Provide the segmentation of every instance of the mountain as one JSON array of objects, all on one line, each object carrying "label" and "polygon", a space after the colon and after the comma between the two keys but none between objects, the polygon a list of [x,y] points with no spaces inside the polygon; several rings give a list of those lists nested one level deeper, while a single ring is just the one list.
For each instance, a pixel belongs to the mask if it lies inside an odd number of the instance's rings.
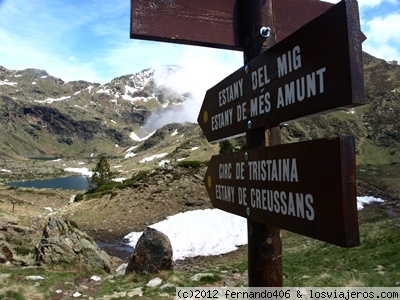
[{"label": "mountain", "polygon": [[[45,70],[29,69],[18,71],[10,70],[0,67],[0,112],[2,116],[0,123],[3,133],[0,138],[1,147],[0,154],[5,157],[84,157],[105,152],[109,154],[123,155],[123,150],[138,143],[129,137],[134,132],[139,132],[149,116],[153,113],[178,109],[188,95],[184,94],[178,94],[164,86],[155,85],[154,76],[155,69],[148,69],[136,74],[119,77],[104,85],[82,81],[65,82],[50,75]],[[173,72],[177,67],[168,67],[168,72]],[[115,150],[117,144],[121,150]]]},{"label": "mountain", "polygon": [[[3,133],[0,137],[0,154],[4,157],[47,157],[82,158],[94,157],[101,153],[122,159],[132,158],[138,161],[150,161],[155,158],[159,160],[164,156],[178,160],[189,156],[193,159],[208,160],[210,156],[218,151],[218,145],[208,144],[196,123],[173,123],[157,128],[151,128],[151,116],[161,116],[164,112],[178,111],[190,96],[190,92],[178,93],[167,86],[158,84],[155,75],[156,70],[151,68],[138,73],[119,77],[104,85],[82,81],[64,82],[42,70],[28,69],[20,71],[10,70],[0,67],[0,112],[2,116],[0,124]],[[281,130],[283,142],[291,142],[349,134],[357,136],[357,159],[360,164],[386,164],[400,162],[400,126],[398,121],[400,114],[400,66],[368,55],[364,53],[364,71],[367,103],[363,106],[290,123]],[[179,71],[179,67],[169,66],[162,72],[169,74]],[[239,147],[245,142],[239,139],[233,142]],[[201,148],[195,153],[191,150]]]}]

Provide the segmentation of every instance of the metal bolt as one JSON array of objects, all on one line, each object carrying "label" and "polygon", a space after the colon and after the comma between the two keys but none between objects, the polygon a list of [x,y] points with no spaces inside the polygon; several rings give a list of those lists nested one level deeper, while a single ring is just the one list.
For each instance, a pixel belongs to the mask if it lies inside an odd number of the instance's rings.
[{"label": "metal bolt", "polygon": [[250,119],[247,124],[248,129],[251,129],[252,127],[252,122]]},{"label": "metal bolt", "polygon": [[265,38],[268,38],[270,35],[271,30],[270,27],[262,27],[260,30],[260,35]]},{"label": "metal bolt", "polygon": [[247,216],[250,216],[250,208],[248,207],[247,206],[246,211]]},{"label": "metal bolt", "polygon": [[245,152],[244,156],[246,161],[248,160],[249,156],[248,152]]},{"label": "metal bolt", "polygon": [[249,66],[247,64],[245,67],[245,74],[248,74],[250,70]]}]

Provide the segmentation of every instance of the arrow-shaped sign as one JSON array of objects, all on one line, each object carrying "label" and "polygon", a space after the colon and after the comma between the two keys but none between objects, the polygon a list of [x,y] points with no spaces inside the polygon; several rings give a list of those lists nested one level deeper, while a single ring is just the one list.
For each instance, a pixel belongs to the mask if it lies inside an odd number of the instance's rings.
[{"label": "arrow-shaped sign", "polygon": [[331,243],[346,247],[359,245],[356,195],[355,162],[355,137],[341,137],[339,138],[318,140],[260,148],[234,153],[213,156],[205,176],[205,184],[212,203],[214,207],[252,220],[261,223],[275,226]]},{"label": "arrow-shaped sign", "polygon": [[298,30],[207,91],[198,118],[198,122],[208,140],[213,141],[219,140],[244,133],[250,129],[276,126],[284,122],[323,112],[335,110],[339,108],[356,106],[364,102],[364,90],[361,43],[364,37],[360,30],[357,9],[352,1],[341,1],[321,15]]}]

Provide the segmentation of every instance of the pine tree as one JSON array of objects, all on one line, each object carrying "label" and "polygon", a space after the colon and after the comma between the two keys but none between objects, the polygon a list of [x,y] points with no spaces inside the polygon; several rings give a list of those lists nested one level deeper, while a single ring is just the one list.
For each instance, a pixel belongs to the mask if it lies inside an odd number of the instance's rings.
[{"label": "pine tree", "polygon": [[92,176],[89,180],[89,184],[91,189],[97,188],[105,184],[110,182],[115,178],[115,174],[111,171],[110,166],[108,162],[106,157],[103,155],[101,155],[98,160],[98,161],[96,165],[92,170]]}]

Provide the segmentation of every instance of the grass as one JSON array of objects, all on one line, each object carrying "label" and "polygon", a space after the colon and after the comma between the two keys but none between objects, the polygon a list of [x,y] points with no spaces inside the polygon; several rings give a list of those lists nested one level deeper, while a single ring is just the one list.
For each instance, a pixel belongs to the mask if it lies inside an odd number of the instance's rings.
[{"label": "grass", "polygon": [[398,254],[400,247],[400,220],[389,217],[385,212],[377,208],[367,207],[360,215],[360,235],[361,245],[357,247],[346,249],[289,233],[285,233],[283,260],[285,278],[284,285],[286,286],[397,286],[400,280],[400,258]]},{"label": "grass", "polygon": [[[54,286],[60,283],[69,282],[76,282],[77,279],[88,275],[88,273],[64,270],[57,267],[55,269],[40,267],[23,268],[9,267],[0,265],[0,274],[8,274],[8,277],[0,281],[0,299],[10,299],[33,300],[50,299]],[[44,280],[34,280],[24,279],[28,276],[42,276]]]},{"label": "grass", "polygon": [[[361,246],[351,248],[343,248],[285,231],[283,233],[283,264],[284,286],[379,286],[398,286],[400,281],[400,220],[389,216],[379,207],[369,206],[359,213],[360,233]],[[56,289],[73,289],[78,283],[81,278],[87,278],[96,273],[81,266],[50,266],[22,268],[0,265],[0,274],[10,274],[5,278],[0,279],[0,299],[50,299]],[[246,255],[229,260],[225,259],[209,265],[199,265],[201,272],[212,273],[214,276],[207,276],[196,282],[189,280],[194,272],[174,271],[163,271],[157,274],[149,275],[134,275],[115,277],[101,283],[95,297],[129,292],[136,288],[142,288],[143,299],[164,299],[165,294],[173,295],[175,290],[172,286],[162,290],[158,287],[145,287],[149,280],[156,277],[163,279],[163,284],[170,283],[176,286],[221,286],[223,279],[222,271],[244,273],[248,268]],[[30,281],[23,278],[30,275],[39,275],[46,279],[38,281]]]}]

